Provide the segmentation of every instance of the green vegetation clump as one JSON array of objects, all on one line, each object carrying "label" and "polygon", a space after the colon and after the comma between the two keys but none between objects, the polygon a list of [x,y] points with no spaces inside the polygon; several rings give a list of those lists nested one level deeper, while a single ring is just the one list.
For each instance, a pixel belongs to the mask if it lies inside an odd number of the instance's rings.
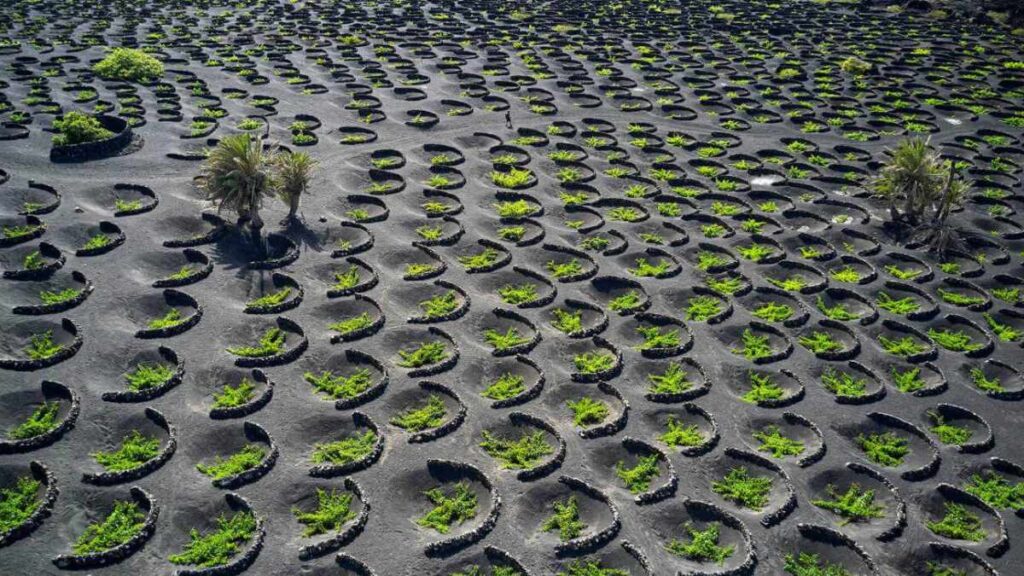
[{"label": "green vegetation clump", "polygon": [[220,392],[214,393],[214,408],[231,408],[243,405],[251,401],[255,394],[255,384],[248,377],[244,377],[238,385],[234,386],[227,384],[223,386]]},{"label": "green vegetation clump", "polygon": [[344,336],[369,327],[373,325],[374,320],[368,313],[364,312],[360,314],[353,316],[341,321],[329,324],[328,328],[335,331]]},{"label": "green vegetation clump", "polygon": [[483,440],[479,445],[489,456],[500,461],[503,469],[527,469],[536,466],[542,458],[554,452],[554,448],[545,440],[545,433],[540,431],[530,434],[524,434],[515,440],[495,436],[486,430],[482,432]]},{"label": "green vegetation clump", "polygon": [[867,390],[867,380],[862,378],[857,378],[846,372],[827,367],[821,378],[824,386],[829,391],[838,396],[845,397],[859,397],[865,395]]},{"label": "green vegetation clump", "polygon": [[944,444],[951,445],[961,445],[969,441],[974,434],[969,428],[948,424],[942,415],[933,411],[929,411],[928,416],[932,422],[932,426],[928,429]]},{"label": "green vegetation clump", "polygon": [[812,352],[818,354],[838,351],[843,350],[844,345],[827,332],[821,331],[814,331],[808,336],[800,336],[798,340],[800,344]]},{"label": "green vegetation clump", "polygon": [[423,493],[434,506],[430,511],[416,521],[418,525],[433,529],[441,534],[447,534],[455,524],[460,524],[473,518],[477,515],[477,508],[478,498],[467,482],[458,482],[448,494],[440,487],[436,487]]},{"label": "green vegetation clump", "polygon": [[973,542],[981,542],[988,536],[983,527],[980,517],[969,510],[963,505],[952,502],[945,502],[945,516],[940,520],[926,523],[927,528],[937,535],[956,540],[965,540]]},{"label": "green vegetation clump", "polygon": [[117,47],[113,49],[100,61],[93,65],[92,69],[96,74],[105,79],[112,80],[141,81],[152,81],[162,76],[164,72],[163,63],[141,50],[130,48]]},{"label": "green vegetation clump", "polygon": [[816,554],[800,552],[798,555],[786,554],[784,561],[784,568],[785,572],[793,576],[852,576],[854,575],[840,564],[833,564],[823,560]]},{"label": "green vegetation clump", "polygon": [[980,305],[986,303],[986,298],[979,296],[969,296],[955,291],[939,288],[938,293],[941,299],[945,302],[958,306],[967,306]]},{"label": "green vegetation clump", "polygon": [[805,288],[808,284],[807,280],[802,276],[798,274],[795,274],[783,279],[768,277],[767,276],[766,281],[780,289],[791,292],[797,292]]},{"label": "green vegetation clump", "polygon": [[762,444],[758,447],[758,451],[764,452],[768,452],[775,458],[781,459],[787,456],[798,456],[804,452],[805,448],[804,443],[800,441],[794,440],[783,435],[779,427],[774,425],[768,425],[753,434],[754,439],[758,440]]},{"label": "green vegetation clump", "polygon": [[278,327],[274,327],[267,330],[261,337],[256,346],[244,346],[227,348],[228,352],[237,356],[249,358],[261,358],[275,355],[283,352],[286,339],[286,333]]},{"label": "green vegetation clump", "polygon": [[33,360],[45,360],[51,358],[64,349],[63,345],[53,342],[52,335],[52,331],[48,330],[41,333],[32,335],[30,339],[30,344],[25,348],[25,352],[28,357]]},{"label": "green vegetation clump", "polygon": [[173,366],[159,362],[149,363],[143,362],[136,365],[132,371],[125,374],[125,378],[128,382],[128,388],[134,392],[157,387],[164,384],[174,376],[175,370]]},{"label": "green vegetation clump", "polygon": [[910,368],[904,371],[900,371],[893,366],[891,373],[895,384],[898,390],[905,393],[911,393],[916,392],[924,388],[926,383],[921,376],[921,368],[915,367]]},{"label": "green vegetation clump", "polygon": [[1024,331],[1018,330],[1007,324],[1003,324],[999,322],[989,313],[983,313],[983,317],[990,328],[993,332],[1001,341],[1008,342],[1015,342],[1020,340],[1024,335]]},{"label": "green vegetation clump", "polygon": [[305,372],[303,376],[305,380],[313,386],[314,390],[333,399],[351,399],[368,390],[372,384],[372,377],[369,369],[362,368],[348,376],[337,374],[331,371],[323,371],[318,375],[311,372]]},{"label": "green vegetation clump", "polygon": [[680,344],[679,329],[674,329],[662,331],[658,326],[639,326],[636,331],[642,336],[644,340],[641,344],[637,346],[637,350],[647,350],[678,347]]},{"label": "green vegetation clump", "polygon": [[18,477],[14,485],[0,488],[0,533],[5,533],[26,522],[39,507],[42,501],[36,496],[41,486],[40,482],[28,476]]},{"label": "green vegetation clump", "polygon": [[516,327],[509,327],[504,334],[496,330],[489,329],[484,332],[484,337],[487,343],[491,345],[496,351],[505,351],[531,342],[531,339],[521,335]]},{"label": "green vegetation clump", "polygon": [[79,111],[70,111],[53,121],[53,127],[56,132],[52,138],[52,145],[57,146],[68,146],[104,140],[114,137],[114,133],[107,129],[94,117]]},{"label": "green vegetation clump", "polygon": [[855,442],[871,461],[886,467],[893,467],[901,465],[905,457],[911,453],[907,440],[891,432],[866,435],[860,434],[855,438]]},{"label": "green vegetation clump", "polygon": [[647,378],[651,384],[647,391],[652,394],[676,394],[684,392],[692,387],[692,383],[688,380],[686,372],[678,362],[670,362],[664,373],[660,374],[647,374]]},{"label": "green vegetation clump", "polygon": [[239,552],[240,546],[250,541],[256,531],[256,519],[252,512],[239,512],[229,518],[223,515],[218,517],[216,530],[204,535],[194,528],[190,532],[190,542],[185,545],[181,553],[173,555],[168,558],[172,564],[194,566],[198,568],[206,568],[224,565]]},{"label": "green vegetation clump", "polygon": [[247,444],[238,452],[225,459],[219,456],[215,457],[214,464],[197,464],[196,468],[203,474],[217,480],[237,475],[254,468],[261,463],[266,455],[266,450],[261,446],[254,444]]},{"label": "green vegetation clump", "polygon": [[113,510],[102,522],[90,524],[78,538],[73,546],[73,553],[79,555],[103,552],[125,543],[141,531],[144,525],[145,515],[134,502],[126,501],[115,501]]},{"label": "green vegetation clump", "polygon": [[722,307],[719,300],[709,296],[699,295],[689,299],[687,308],[685,312],[687,320],[704,321],[721,313]]},{"label": "green vegetation clump", "polygon": [[345,290],[354,288],[359,284],[360,278],[359,269],[355,266],[351,266],[342,272],[337,272],[334,274],[335,284],[331,287],[335,290]]},{"label": "green vegetation clump", "polygon": [[759,404],[764,402],[782,399],[785,395],[785,390],[773,381],[775,380],[770,375],[749,371],[748,376],[750,385],[750,389],[741,396],[741,400],[754,404]]},{"label": "green vegetation clump", "polygon": [[[521,572],[510,566],[496,565],[491,566],[490,576],[524,576]],[[470,565],[462,570],[450,574],[447,576],[488,576],[486,572],[478,565]]]},{"label": "green vegetation clump", "polygon": [[762,509],[768,502],[773,483],[771,478],[751,475],[749,471],[744,465],[730,470],[722,481],[712,482],[712,490],[725,499],[745,508],[756,510]]},{"label": "green vegetation clump", "polygon": [[878,339],[880,344],[885,351],[896,356],[906,358],[923,352],[929,349],[927,345],[918,342],[913,336],[905,336],[895,339],[889,338],[884,335],[879,335]]},{"label": "green vegetation clump", "polygon": [[526,389],[523,377],[509,373],[504,373],[495,381],[488,385],[481,395],[492,400],[500,401],[509,399],[523,393]]},{"label": "green vegetation clump", "polygon": [[72,300],[78,297],[82,292],[82,290],[73,288],[68,288],[57,292],[45,290],[39,293],[39,298],[43,305],[55,305],[64,303]]},{"label": "green vegetation clump", "polygon": [[615,366],[616,360],[615,355],[607,351],[601,351],[597,352],[588,352],[574,356],[573,361],[576,370],[582,374],[595,374],[609,370]]},{"label": "green vegetation clump", "polygon": [[720,531],[719,523],[712,523],[704,530],[698,530],[688,523],[683,526],[689,537],[689,543],[674,539],[666,544],[666,548],[670,553],[699,562],[713,562],[720,564],[733,555],[735,549],[733,545],[723,546],[718,546]]},{"label": "green vegetation clump", "polygon": [[876,305],[880,308],[896,315],[905,315],[916,312],[920,309],[920,305],[914,298],[910,296],[898,299],[894,299],[885,292],[879,292],[876,298]]},{"label": "green vegetation clump", "polygon": [[98,233],[89,238],[89,240],[82,246],[82,250],[96,250],[107,246],[112,243],[112,239],[108,236],[102,233]]},{"label": "green vegetation clump", "polygon": [[613,298],[609,301],[608,306],[611,311],[623,313],[637,308],[644,302],[640,295],[636,290],[631,290],[626,293]]},{"label": "green vegetation clump", "polygon": [[982,344],[974,343],[970,336],[962,331],[958,330],[929,328],[928,336],[945,349],[958,352],[969,352],[979,350],[985,346]]},{"label": "green vegetation clump", "polygon": [[565,309],[557,308],[552,311],[555,318],[550,322],[553,327],[566,334],[573,334],[582,331],[582,310],[571,311]]},{"label": "green vegetation clump", "polygon": [[285,287],[281,289],[267,294],[263,296],[250,301],[246,303],[246,306],[250,308],[264,308],[278,305],[287,300],[292,291],[292,287]]},{"label": "green vegetation clump", "polygon": [[927,576],[969,576],[966,571],[957,569],[944,565],[929,561],[926,565],[928,570]]},{"label": "green vegetation clump", "polygon": [[424,317],[428,319],[434,319],[442,317],[452,313],[459,307],[460,303],[456,292],[450,290],[441,294],[420,302],[419,306],[424,312]]},{"label": "green vegetation clump", "polygon": [[885,271],[894,277],[901,280],[909,280],[920,275],[922,271],[914,268],[906,269],[901,268],[893,264],[885,266]]},{"label": "green vegetation clump", "polygon": [[998,393],[1006,391],[1001,382],[998,378],[988,378],[982,369],[978,368],[971,368],[970,375],[972,382],[978,389],[988,393]]},{"label": "green vegetation clump", "polygon": [[770,301],[760,306],[750,313],[754,316],[769,322],[783,322],[791,318],[794,313],[794,309],[788,305]]},{"label": "green vegetation clump", "polygon": [[826,488],[826,492],[830,499],[820,499],[812,500],[813,505],[830,511],[840,516],[844,519],[839,525],[844,525],[854,522],[861,522],[876,518],[881,518],[885,516],[885,507],[874,503],[875,494],[874,490],[862,490],[858,484],[852,483],[845,493],[840,493],[835,485],[829,484]]},{"label": "green vegetation clump", "polygon": [[322,464],[343,465],[360,460],[371,454],[377,441],[377,435],[371,430],[362,434],[354,433],[348,437],[341,440],[327,443],[316,443],[310,458],[314,464]]},{"label": "green vegetation clump", "polygon": [[180,311],[175,308],[170,308],[162,317],[151,320],[147,325],[147,329],[151,330],[171,328],[180,324],[185,321]]},{"label": "green vegetation clump", "polygon": [[471,272],[485,269],[499,261],[501,254],[499,251],[492,248],[486,248],[482,251],[472,255],[458,256],[459,263],[463,265],[466,271]]},{"label": "green vegetation clump", "polygon": [[585,560],[574,560],[566,566],[566,571],[560,571],[557,576],[631,576],[630,571],[604,567],[600,561],[587,559]]},{"label": "green vegetation clump", "polygon": [[493,183],[501,187],[508,188],[518,188],[524,186],[530,182],[533,174],[527,169],[510,168],[507,172],[493,171],[490,175]]},{"label": "green vegetation clump", "polygon": [[505,304],[516,305],[526,304],[535,301],[539,296],[537,293],[537,285],[530,283],[526,283],[518,285],[506,285],[499,288],[498,292],[500,297]]},{"label": "green vegetation clump", "polygon": [[7,437],[12,440],[23,440],[36,437],[53,430],[58,424],[57,418],[60,408],[60,402],[55,402],[45,401],[37,407],[29,417],[23,422],[8,432]]},{"label": "green vegetation clump", "polygon": [[441,362],[448,357],[448,352],[445,343],[440,341],[425,342],[412,350],[399,350],[398,353],[401,359],[398,363],[399,366],[405,368],[418,368],[424,366]]},{"label": "green vegetation clump", "polygon": [[351,510],[352,494],[334,489],[328,490],[317,488],[317,509],[307,513],[295,507],[292,511],[299,523],[304,525],[303,537],[310,537],[340,530],[345,523],[356,517],[356,513]]},{"label": "green vegetation clump", "polygon": [[770,356],[772,352],[769,335],[757,335],[751,329],[747,328],[742,334],[741,339],[743,346],[742,348],[733,348],[731,352],[742,355],[747,359],[752,361]]},{"label": "green vegetation clump", "polygon": [[666,431],[658,436],[658,440],[673,448],[681,446],[686,447],[691,447],[698,446],[707,440],[696,424],[686,425],[679,421],[675,415],[669,415],[666,422]]},{"label": "green vegetation clump", "polygon": [[575,401],[567,401],[567,405],[573,414],[573,423],[577,426],[584,427],[599,424],[605,420],[611,412],[608,407],[604,402],[585,396]]},{"label": "green vegetation clump", "polygon": [[856,269],[851,266],[844,266],[846,267],[830,270],[829,275],[836,281],[848,283],[856,283],[860,281],[861,277],[860,273]]},{"label": "green vegetation clump", "polygon": [[554,513],[541,525],[541,530],[545,532],[558,531],[560,540],[564,542],[577,538],[588,526],[580,520],[578,501],[574,494],[564,501],[555,501],[552,505]]},{"label": "green vegetation clump", "polygon": [[440,426],[444,422],[447,411],[444,402],[438,394],[431,394],[426,404],[415,408],[408,408],[390,420],[390,423],[410,432],[418,432]]},{"label": "green vegetation clump", "polygon": [[827,317],[833,320],[840,321],[851,321],[859,318],[860,314],[854,313],[849,310],[845,304],[841,303],[837,303],[830,307],[826,304],[823,298],[819,295],[816,302],[816,308],[820,311]]},{"label": "green vegetation clump", "polygon": [[617,462],[615,468],[616,475],[623,481],[626,487],[631,493],[636,494],[647,491],[650,487],[651,481],[660,475],[659,462],[660,458],[658,454],[651,454],[638,459],[636,465],[631,468],[627,468],[622,461]]},{"label": "green vegetation clump", "polygon": [[976,496],[991,506],[998,509],[1011,509],[1015,510],[1024,509],[1024,482],[1012,483],[1004,477],[992,471],[987,471],[984,475],[978,474],[971,475],[970,483],[963,487],[965,491]]},{"label": "green vegetation clump", "polygon": [[156,438],[147,436],[136,430],[132,430],[121,442],[117,450],[110,452],[99,451],[90,455],[108,472],[121,472],[134,469],[151,460],[159,454],[160,441]]}]

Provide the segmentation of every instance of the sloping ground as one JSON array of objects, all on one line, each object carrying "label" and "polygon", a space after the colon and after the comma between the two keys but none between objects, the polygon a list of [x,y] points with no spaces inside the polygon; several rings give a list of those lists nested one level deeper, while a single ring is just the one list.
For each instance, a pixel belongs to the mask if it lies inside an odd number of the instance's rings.
[{"label": "sloping ground", "polygon": [[[796,573],[796,564],[839,564],[852,574],[1019,574],[1021,455],[1022,221],[1024,54],[1005,31],[825,2],[269,2],[16,2],[3,13],[0,89],[0,220],[5,227],[0,292],[0,483],[13,532],[0,535],[0,574],[58,574],[86,526],[108,517],[116,500],[144,502],[130,543],[79,562],[113,564],[90,574],[167,574],[195,528],[206,535],[232,517],[241,536],[215,563],[244,574],[477,574],[605,574]],[[194,186],[205,147],[242,130],[317,158],[321,169],[295,225],[279,227],[284,205],[267,200],[270,260],[259,262],[227,212],[219,219]],[[954,220],[968,239],[943,259],[893,240],[882,226],[889,210],[864,187],[896,142],[922,135],[974,185]],[[55,115],[77,109],[117,116],[133,126],[133,142],[117,156],[80,163],[50,163],[50,127]],[[146,85],[104,81],[89,71],[108,46],[138,46],[164,61],[165,76]],[[330,497],[350,510],[321,535],[296,519]],[[93,455],[114,451],[137,430],[143,456],[112,471]],[[33,413],[47,421],[42,434],[15,433]],[[851,56],[872,66],[860,76],[842,66]],[[227,384],[238,389],[239,401],[215,403]],[[13,505],[19,477],[37,481]],[[231,470],[210,469],[234,453],[242,455]]]}]

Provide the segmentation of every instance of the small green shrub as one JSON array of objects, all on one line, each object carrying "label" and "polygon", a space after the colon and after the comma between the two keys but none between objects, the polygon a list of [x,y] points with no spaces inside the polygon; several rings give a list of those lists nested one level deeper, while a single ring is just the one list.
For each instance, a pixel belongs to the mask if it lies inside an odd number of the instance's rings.
[{"label": "small green shrub", "polygon": [[274,327],[267,330],[261,337],[256,346],[244,346],[227,348],[227,352],[241,357],[252,358],[259,358],[271,356],[279,354],[284,351],[284,347],[286,340],[286,333],[278,327]]},{"label": "small green shrub", "polygon": [[761,443],[757,451],[770,453],[775,458],[781,459],[789,456],[798,456],[804,452],[805,448],[804,443],[787,437],[782,434],[780,428],[774,425],[768,425],[753,434],[754,439]]},{"label": "small green shrub", "polygon": [[830,563],[819,558],[818,554],[800,552],[799,555],[787,554],[784,559],[784,568],[785,572],[793,576],[852,576],[854,575],[841,565]]},{"label": "small green shrub", "polygon": [[929,328],[928,336],[945,349],[957,352],[969,352],[978,350],[984,348],[983,344],[974,343],[970,336],[962,331],[958,330]]},{"label": "small green shrub", "polygon": [[490,176],[493,183],[501,187],[508,188],[519,188],[528,184],[532,179],[532,173],[526,169],[510,168],[507,172],[493,171]]},{"label": "small green shrub", "polygon": [[773,483],[771,478],[751,475],[749,471],[744,465],[730,470],[722,481],[712,482],[712,490],[725,499],[745,508],[756,510],[762,509],[768,502]]},{"label": "small green shrub", "polygon": [[344,271],[334,273],[335,283],[331,288],[335,290],[346,290],[354,288],[359,284],[360,278],[359,269],[355,266],[350,266]]},{"label": "small green shrub", "polygon": [[518,285],[513,285],[509,284],[501,287],[498,291],[500,297],[505,304],[515,305],[526,304],[535,301],[539,296],[537,292],[537,285],[530,283],[526,283]]},{"label": "small green shrub", "polygon": [[70,111],[53,121],[53,127],[56,132],[52,139],[52,145],[57,146],[68,146],[104,140],[114,137],[114,133],[107,129],[94,117],[79,111]]},{"label": "small green shrub", "polygon": [[525,469],[534,467],[540,462],[542,458],[554,452],[554,448],[546,441],[544,432],[539,431],[531,434],[525,434],[514,440],[495,436],[486,430],[482,432],[483,440],[479,445],[488,455],[500,461],[503,469]]},{"label": "small green shrub", "polygon": [[912,297],[906,297],[899,299],[894,299],[884,292],[879,292],[876,298],[876,305],[882,309],[897,315],[905,315],[916,312],[920,309],[920,304]]},{"label": "small green shrub", "polygon": [[697,268],[703,271],[707,271],[712,268],[724,266],[730,263],[731,261],[728,257],[708,250],[700,250],[697,255],[698,260],[697,264]]},{"label": "small green shrub", "polygon": [[417,368],[428,365],[438,363],[448,358],[449,354],[446,344],[441,341],[433,341],[424,343],[410,350],[399,350],[398,353],[401,359],[398,363],[399,366],[405,368]]},{"label": "small green shrub", "polygon": [[928,350],[928,346],[919,342],[912,336],[905,336],[893,339],[881,334],[878,338],[880,344],[887,353],[904,358],[919,354]]},{"label": "small green shrub", "polygon": [[551,325],[558,330],[566,334],[573,334],[582,331],[582,310],[569,311],[565,309],[557,308],[552,311],[555,318],[551,321]]},{"label": "small green shrub", "polygon": [[95,64],[92,69],[96,74],[105,79],[112,80],[143,81],[152,81],[164,75],[164,67],[160,61],[141,50],[130,48],[117,47],[113,49],[101,60]]},{"label": "small green shrub", "polygon": [[558,531],[560,540],[564,542],[577,538],[588,526],[580,520],[578,501],[574,495],[563,501],[556,501],[552,504],[553,514],[540,526],[543,532]]},{"label": "small green shrub", "polygon": [[495,351],[505,351],[531,342],[531,339],[520,334],[519,330],[515,327],[509,327],[504,333],[491,329],[485,330],[484,335],[485,341],[493,347]]},{"label": "small green shrub", "polygon": [[718,546],[720,529],[718,523],[712,523],[704,530],[698,530],[688,523],[683,526],[689,537],[689,543],[674,539],[666,543],[666,548],[670,553],[699,562],[713,562],[720,564],[733,555],[735,549],[733,545],[725,546]]},{"label": "small green shrub", "polygon": [[691,447],[698,446],[705,442],[706,438],[697,425],[686,425],[679,421],[675,415],[669,415],[666,422],[666,431],[657,437],[660,441],[673,448],[681,446],[686,447]]},{"label": "small green shrub", "polygon": [[456,310],[461,305],[457,294],[454,290],[450,290],[442,294],[437,295],[429,299],[419,302],[419,306],[424,312],[424,317],[428,319],[434,319],[446,316]]},{"label": "small green shrub", "polygon": [[825,302],[823,298],[819,295],[816,302],[817,309],[823,313],[827,317],[833,320],[840,321],[849,321],[858,319],[861,314],[853,313],[848,309],[846,304],[838,303],[830,307]]},{"label": "small green shrub", "polygon": [[616,357],[611,352],[605,351],[600,351],[596,352],[588,352],[574,356],[573,361],[576,370],[582,374],[597,374],[612,369],[616,363]]},{"label": "small green shrub", "polygon": [[64,346],[53,342],[51,329],[41,333],[30,336],[30,344],[24,350],[26,355],[33,360],[45,360],[51,358],[64,349]]},{"label": "small green shrub", "polygon": [[739,247],[737,250],[742,257],[754,262],[759,262],[764,259],[771,256],[775,253],[775,249],[769,245],[756,243],[749,246],[743,247]]},{"label": "small green shrub", "polygon": [[160,386],[166,383],[175,375],[176,371],[174,366],[160,362],[148,363],[143,362],[136,365],[134,369],[124,375],[128,385],[128,389],[132,391],[141,391]]},{"label": "small green shrub", "polygon": [[286,301],[292,292],[292,287],[285,287],[284,288],[264,295],[258,298],[251,300],[246,303],[246,307],[251,308],[264,308],[278,305]]},{"label": "small green shrub", "polygon": [[623,313],[636,309],[642,305],[643,300],[638,291],[631,290],[626,293],[613,298],[609,301],[608,306],[611,311]]},{"label": "small green shrub", "polygon": [[238,512],[229,518],[223,515],[217,518],[217,528],[204,536],[194,528],[190,531],[190,542],[185,545],[181,553],[172,555],[167,559],[173,564],[194,566],[198,568],[206,568],[224,565],[239,552],[240,546],[250,541],[256,531],[256,519],[252,512]]},{"label": "small green shrub", "polygon": [[686,320],[703,321],[722,313],[722,306],[719,300],[713,297],[703,295],[699,295],[689,299],[687,309],[685,310]]},{"label": "small green shrub", "polygon": [[929,430],[938,437],[943,444],[952,445],[961,445],[969,441],[974,433],[968,428],[948,424],[942,415],[933,411],[929,411],[928,416],[932,423],[932,425]]},{"label": "small green shrub", "polygon": [[336,374],[332,371],[322,371],[319,375],[306,371],[303,376],[306,381],[312,385],[315,391],[323,394],[333,399],[351,399],[368,390],[372,384],[372,377],[369,369],[362,368],[349,375]]},{"label": "small green shrub", "polygon": [[990,393],[998,393],[1006,391],[998,377],[989,379],[982,370],[978,368],[972,368],[970,372],[970,376],[973,384],[980,390]]},{"label": "small green shrub", "polygon": [[659,463],[660,458],[658,454],[651,454],[639,458],[635,466],[631,468],[627,468],[622,461],[617,462],[615,469],[616,474],[624,483],[626,487],[631,493],[636,494],[647,491],[650,487],[650,482],[661,474]]},{"label": "small green shrub", "polygon": [[743,346],[740,348],[733,348],[732,352],[743,356],[747,359],[752,361],[771,356],[772,352],[769,335],[760,335],[747,328],[742,334],[741,339]]},{"label": "small green shrub", "polygon": [[82,290],[73,288],[68,288],[57,292],[45,290],[39,293],[39,298],[43,305],[53,305],[62,304],[78,297],[82,292]]},{"label": "small green shrub", "polygon": [[73,552],[78,555],[100,553],[111,549],[127,542],[144,528],[145,515],[134,502],[126,501],[115,501],[113,510],[102,522],[90,524],[78,538],[73,546]]},{"label": "small green shrub", "polygon": [[987,471],[984,475],[978,474],[972,475],[969,483],[964,487],[965,491],[976,496],[991,506],[998,509],[1009,509],[1018,510],[1024,508],[1024,482],[1012,483],[1004,477],[992,471]]},{"label": "small green shrub", "polygon": [[638,326],[637,331],[643,338],[643,342],[635,348],[639,350],[649,350],[678,347],[681,343],[678,329],[669,329],[663,330],[656,326]]},{"label": "small green shrub", "polygon": [[203,474],[217,480],[237,475],[254,468],[262,462],[267,453],[264,447],[254,444],[246,444],[240,451],[225,458],[217,456],[212,464],[197,464],[196,468]]},{"label": "small green shrub", "polygon": [[298,522],[304,525],[303,537],[309,537],[339,531],[344,524],[356,517],[356,513],[351,510],[352,494],[334,489],[328,490],[317,488],[317,509],[307,513],[295,507],[292,511]]},{"label": "small green shrub", "polygon": [[647,391],[652,394],[678,394],[684,392],[692,387],[692,383],[687,378],[687,373],[679,362],[670,362],[663,374],[647,374],[647,378],[650,383]]},{"label": "small green shrub", "polygon": [[937,291],[940,297],[944,302],[958,306],[972,306],[984,304],[987,300],[983,297],[979,296],[970,296],[957,292],[940,288]]},{"label": "small green shrub", "polygon": [[485,248],[484,250],[475,254],[462,256],[458,257],[458,261],[463,265],[465,270],[471,272],[485,269],[493,265],[498,262],[501,255],[499,251],[492,248]]},{"label": "small green shrub", "polygon": [[860,433],[854,441],[870,460],[882,466],[893,467],[903,464],[904,458],[911,453],[907,440],[891,432],[886,432],[866,435]]},{"label": "small green shrub", "polygon": [[390,423],[410,432],[418,432],[437,427],[444,423],[447,412],[444,402],[440,396],[432,393],[428,399],[427,403],[419,407],[406,409],[391,419]]},{"label": "small green shrub", "polygon": [[151,330],[171,328],[184,322],[187,318],[183,318],[179,309],[171,308],[162,317],[151,320],[147,325],[147,329]]},{"label": "small green shrub", "polygon": [[7,437],[12,440],[23,440],[36,437],[53,430],[59,423],[57,418],[60,410],[60,403],[56,402],[44,401],[33,412],[26,420],[8,432]]},{"label": "small green shrub", "polygon": [[772,301],[769,301],[755,309],[751,314],[756,317],[769,322],[783,322],[791,318],[795,312],[791,306]]},{"label": "small green shrub", "polygon": [[98,233],[90,237],[86,243],[82,247],[83,250],[96,250],[110,245],[113,241],[110,237],[102,233]]},{"label": "small green shrub", "polygon": [[810,336],[800,336],[798,340],[800,344],[816,354],[839,351],[843,349],[844,345],[827,332],[821,331],[813,331]]},{"label": "small green shrub", "polygon": [[495,381],[490,384],[481,394],[487,398],[498,401],[510,399],[526,391],[523,377],[509,373],[504,373]]},{"label": "small green shrub", "polygon": [[585,427],[599,424],[605,420],[611,412],[608,407],[603,401],[595,400],[587,396],[584,396],[575,401],[567,401],[567,405],[573,414],[573,422],[575,426]]},{"label": "small green shrub", "polygon": [[802,276],[798,274],[794,274],[783,279],[768,277],[765,278],[769,283],[783,290],[793,292],[797,292],[805,288],[808,284],[807,280]]},{"label": "small green shrub", "polygon": [[988,536],[983,527],[980,517],[969,510],[965,506],[952,502],[945,502],[945,515],[941,520],[926,522],[926,527],[937,535],[956,540],[966,540],[972,542],[981,542]]},{"label": "small green shrub", "polygon": [[566,571],[560,571],[557,576],[631,576],[630,571],[605,567],[599,560],[586,560],[574,560],[566,566]]},{"label": "small green shrub", "polygon": [[856,283],[860,281],[861,277],[860,273],[856,269],[851,266],[844,266],[846,267],[830,270],[829,275],[836,281],[848,283]]},{"label": "small green shrub", "polygon": [[40,506],[42,500],[37,496],[42,483],[28,476],[18,477],[14,484],[0,488],[0,533],[5,533],[22,524],[30,518]]},{"label": "small green shrub", "polygon": [[343,336],[348,335],[367,328],[373,325],[374,319],[367,313],[365,312],[358,315],[350,317],[341,321],[329,324],[327,327]]},{"label": "small green shrub", "polygon": [[226,383],[222,388],[220,392],[214,393],[213,408],[232,408],[244,405],[253,399],[255,395],[255,384],[248,377],[244,377],[236,387]]},{"label": "small green shrub", "polygon": [[371,454],[377,441],[377,435],[370,429],[363,434],[353,433],[344,439],[332,442],[315,444],[310,460],[315,464],[322,464],[343,465],[360,460]]},{"label": "small green shrub", "polygon": [[840,493],[835,485],[829,484],[826,488],[826,492],[830,499],[820,499],[812,500],[812,504],[816,506],[832,512],[843,518],[839,525],[844,525],[854,522],[861,522],[876,518],[881,518],[885,516],[884,507],[874,503],[875,494],[874,490],[862,490],[858,484],[852,483],[845,493]]},{"label": "small green shrub", "polygon": [[867,380],[862,378],[857,378],[846,372],[830,368],[826,368],[822,375],[822,381],[825,388],[838,396],[847,397],[860,397],[867,393]]},{"label": "small green shrub", "polygon": [[902,372],[894,367],[891,370],[891,374],[898,390],[904,393],[911,393],[916,392],[924,388],[926,384],[925,380],[921,376],[921,369],[916,367],[910,368]]},{"label": "small green shrub", "polygon": [[668,273],[672,265],[670,261],[662,259],[656,264],[652,264],[645,258],[637,258],[635,261],[635,268],[628,268],[627,271],[635,276],[639,277],[662,278]]},{"label": "small green shrub", "polygon": [[416,521],[418,525],[430,528],[442,534],[447,534],[455,524],[460,524],[474,518],[477,514],[477,496],[466,482],[460,482],[454,486],[452,490],[447,492],[440,487],[436,487],[423,493],[434,507],[423,516]]},{"label": "small green shrub", "polygon": [[743,401],[754,404],[759,404],[765,402],[782,399],[785,395],[785,390],[773,381],[775,380],[769,375],[750,371],[748,374],[750,389],[741,398]]},{"label": "small green shrub", "polygon": [[121,472],[134,469],[151,460],[159,454],[160,442],[158,438],[146,436],[137,430],[133,430],[123,438],[117,450],[110,452],[97,452],[90,454],[107,472]]},{"label": "small green shrub", "polygon": [[983,317],[988,325],[1000,340],[1006,342],[1015,342],[1021,339],[1024,335],[1024,331],[1018,330],[1007,324],[1003,324],[999,322],[989,313],[983,313]]}]

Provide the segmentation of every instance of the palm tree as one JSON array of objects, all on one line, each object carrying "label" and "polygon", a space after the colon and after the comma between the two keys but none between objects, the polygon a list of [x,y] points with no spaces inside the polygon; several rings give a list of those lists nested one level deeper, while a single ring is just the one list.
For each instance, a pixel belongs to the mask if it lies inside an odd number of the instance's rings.
[{"label": "palm tree", "polygon": [[282,224],[295,220],[302,196],[307,190],[312,178],[312,173],[318,163],[308,154],[301,152],[281,152],[275,158],[278,180],[278,194],[281,200],[287,204],[289,208],[288,215]]},{"label": "palm tree", "polygon": [[246,133],[224,137],[213,149],[209,150],[200,172],[199,186],[206,194],[207,199],[215,203],[219,211],[226,208],[238,213],[240,225],[247,221],[252,241],[262,255],[263,245],[260,233],[263,223],[259,215],[264,197],[273,196],[277,188],[277,179],[269,160],[271,156],[263,150],[262,142]]}]

